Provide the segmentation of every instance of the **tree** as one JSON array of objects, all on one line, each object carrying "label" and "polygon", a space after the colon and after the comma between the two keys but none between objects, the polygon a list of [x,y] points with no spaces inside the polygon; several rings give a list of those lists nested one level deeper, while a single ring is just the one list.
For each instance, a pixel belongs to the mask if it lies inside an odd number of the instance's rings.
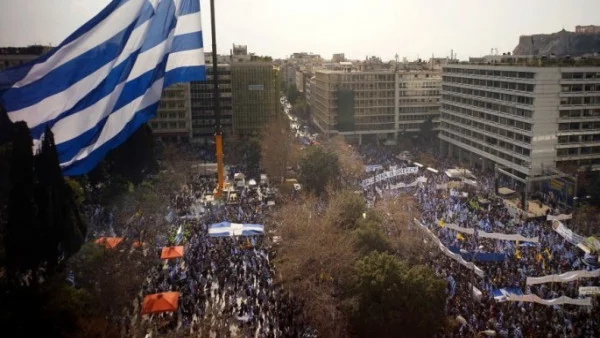
[{"label": "tree", "polygon": [[281,182],[285,177],[286,171],[288,166],[295,167],[295,162],[297,162],[298,151],[295,146],[293,136],[289,127],[282,118],[269,122],[264,130],[261,139],[261,167],[274,182]]},{"label": "tree", "polygon": [[380,225],[373,221],[366,222],[362,222],[354,231],[357,253],[361,256],[365,256],[374,251],[391,253],[393,250],[392,246],[389,240],[381,230]]},{"label": "tree", "polygon": [[445,283],[436,277],[432,271],[423,266],[410,267],[390,254],[373,251],[367,256],[357,262],[350,292],[355,298],[354,308],[352,309],[351,324],[358,336],[391,337],[430,337],[443,325],[445,298]]},{"label": "tree", "polygon": [[364,164],[359,154],[355,151],[353,147],[346,142],[343,136],[337,136],[330,139],[328,143],[328,149],[332,152],[336,154],[339,160],[341,178],[344,183],[349,186],[356,187],[359,181],[364,175]]},{"label": "tree", "polygon": [[335,194],[330,200],[326,215],[327,220],[340,229],[347,229],[352,230],[357,227],[357,222],[362,216],[363,211],[365,208],[365,204],[361,196],[349,190],[345,190]]},{"label": "tree", "polygon": [[8,205],[8,216],[7,231],[4,241],[6,250],[7,268],[14,277],[16,273],[37,268],[41,259],[37,245],[39,244],[39,227],[37,222],[38,210],[35,199],[35,184],[34,159],[32,150],[33,144],[27,124],[23,122],[14,123],[10,176],[12,185]]},{"label": "tree", "polygon": [[300,94],[295,84],[290,84],[287,90],[287,91],[286,95],[289,103],[293,105],[296,101],[298,98]]},{"label": "tree", "polygon": [[307,191],[316,193],[319,196],[323,195],[328,185],[338,186],[340,171],[339,161],[337,155],[319,146],[311,146],[306,149],[304,154],[300,161],[300,172],[299,177],[300,181],[304,186]]}]

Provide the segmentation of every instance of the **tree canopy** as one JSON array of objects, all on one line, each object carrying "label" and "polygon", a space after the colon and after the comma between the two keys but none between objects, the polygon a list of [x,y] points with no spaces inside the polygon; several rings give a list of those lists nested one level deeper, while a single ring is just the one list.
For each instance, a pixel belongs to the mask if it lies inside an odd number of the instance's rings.
[{"label": "tree canopy", "polygon": [[300,171],[299,180],[307,191],[312,192],[320,196],[325,192],[328,185],[338,186],[339,180],[340,169],[338,158],[336,154],[319,146],[311,146],[306,149],[300,161]]}]

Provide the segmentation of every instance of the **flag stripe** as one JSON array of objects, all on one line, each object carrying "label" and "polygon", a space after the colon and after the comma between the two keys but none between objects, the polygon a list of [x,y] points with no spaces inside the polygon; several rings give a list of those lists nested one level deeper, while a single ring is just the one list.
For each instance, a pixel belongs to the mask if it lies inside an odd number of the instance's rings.
[{"label": "flag stripe", "polygon": [[92,28],[74,39],[69,43],[59,48],[57,52],[42,63],[38,63],[33,66],[27,76],[22,80],[13,85],[16,87],[21,87],[34,81],[45,75],[54,69],[74,59],[99,45],[103,44],[109,37],[114,36],[123,31],[135,21],[139,17],[140,11],[146,3],[146,0],[125,0],[121,5]]},{"label": "flag stripe", "polygon": [[[115,0],[55,49],[25,66],[21,66],[0,74],[0,102],[7,106],[9,118],[13,121],[24,120],[30,127],[35,144],[40,139],[46,126],[51,127],[54,134],[63,174],[68,175],[82,174],[92,169],[105,155],[108,151],[122,143],[141,125],[154,116],[163,88],[172,83],[205,80],[205,72],[199,0]],[[13,87],[3,91],[6,85]]]}]

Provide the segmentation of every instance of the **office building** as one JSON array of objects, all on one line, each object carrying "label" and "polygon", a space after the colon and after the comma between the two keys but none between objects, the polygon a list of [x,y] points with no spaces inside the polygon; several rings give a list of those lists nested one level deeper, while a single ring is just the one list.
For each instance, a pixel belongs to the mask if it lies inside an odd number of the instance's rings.
[{"label": "office building", "polygon": [[442,152],[456,157],[474,166],[490,169],[497,165],[522,178],[532,177],[545,173],[544,169],[571,166],[600,166],[600,67],[594,65],[592,60],[567,60],[562,66],[558,66],[559,60],[527,57],[495,56],[483,63],[448,64],[443,67],[442,93],[439,137]]},{"label": "office building", "polygon": [[257,135],[267,123],[279,117],[279,104],[280,82],[278,71],[271,62],[244,62],[231,64],[233,123],[233,131],[236,135],[241,136]]},{"label": "office building", "polygon": [[155,136],[166,141],[183,142],[189,141],[191,134],[191,114],[190,87],[190,83],[181,83],[172,85],[164,89],[161,98],[155,118],[149,122]]},{"label": "office building", "polygon": [[45,53],[51,49],[51,47],[45,46],[30,46],[28,47],[0,47],[0,71],[23,64],[36,58]]},{"label": "office building", "polygon": [[343,62],[346,61],[344,53],[335,53],[337,54],[333,54],[331,61],[335,63]]},{"label": "office building", "polygon": [[[191,82],[191,124],[192,142],[204,144],[208,142],[214,138],[215,128],[215,115],[213,94],[214,94],[213,76],[214,72],[214,67],[208,64],[206,69],[207,75],[206,81],[196,82]],[[231,66],[228,64],[219,64],[217,68],[218,72],[220,106],[222,131],[225,136],[232,134],[233,122],[232,92],[231,89]]]},{"label": "office building", "polygon": [[416,71],[382,71],[354,72],[318,70],[315,75],[315,85],[311,87],[311,111],[314,123],[326,134],[343,134],[349,141],[361,143],[365,141],[392,143],[396,141],[399,134],[416,132],[420,131],[421,125],[431,116],[437,124],[437,117],[439,106],[439,90],[441,83],[440,72],[424,70]]}]

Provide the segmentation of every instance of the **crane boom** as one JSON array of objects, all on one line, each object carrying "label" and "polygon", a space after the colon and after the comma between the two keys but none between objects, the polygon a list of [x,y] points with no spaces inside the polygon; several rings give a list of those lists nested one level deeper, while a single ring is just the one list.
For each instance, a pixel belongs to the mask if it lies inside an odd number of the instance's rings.
[{"label": "crane boom", "polygon": [[210,0],[211,12],[211,26],[212,48],[213,78],[213,97],[214,103],[215,125],[215,140],[217,167],[217,188],[215,194],[216,198],[220,196],[223,190],[224,184],[224,171],[223,154],[222,131],[220,115],[220,93],[218,85],[218,61],[216,44],[215,9],[214,0]]}]

